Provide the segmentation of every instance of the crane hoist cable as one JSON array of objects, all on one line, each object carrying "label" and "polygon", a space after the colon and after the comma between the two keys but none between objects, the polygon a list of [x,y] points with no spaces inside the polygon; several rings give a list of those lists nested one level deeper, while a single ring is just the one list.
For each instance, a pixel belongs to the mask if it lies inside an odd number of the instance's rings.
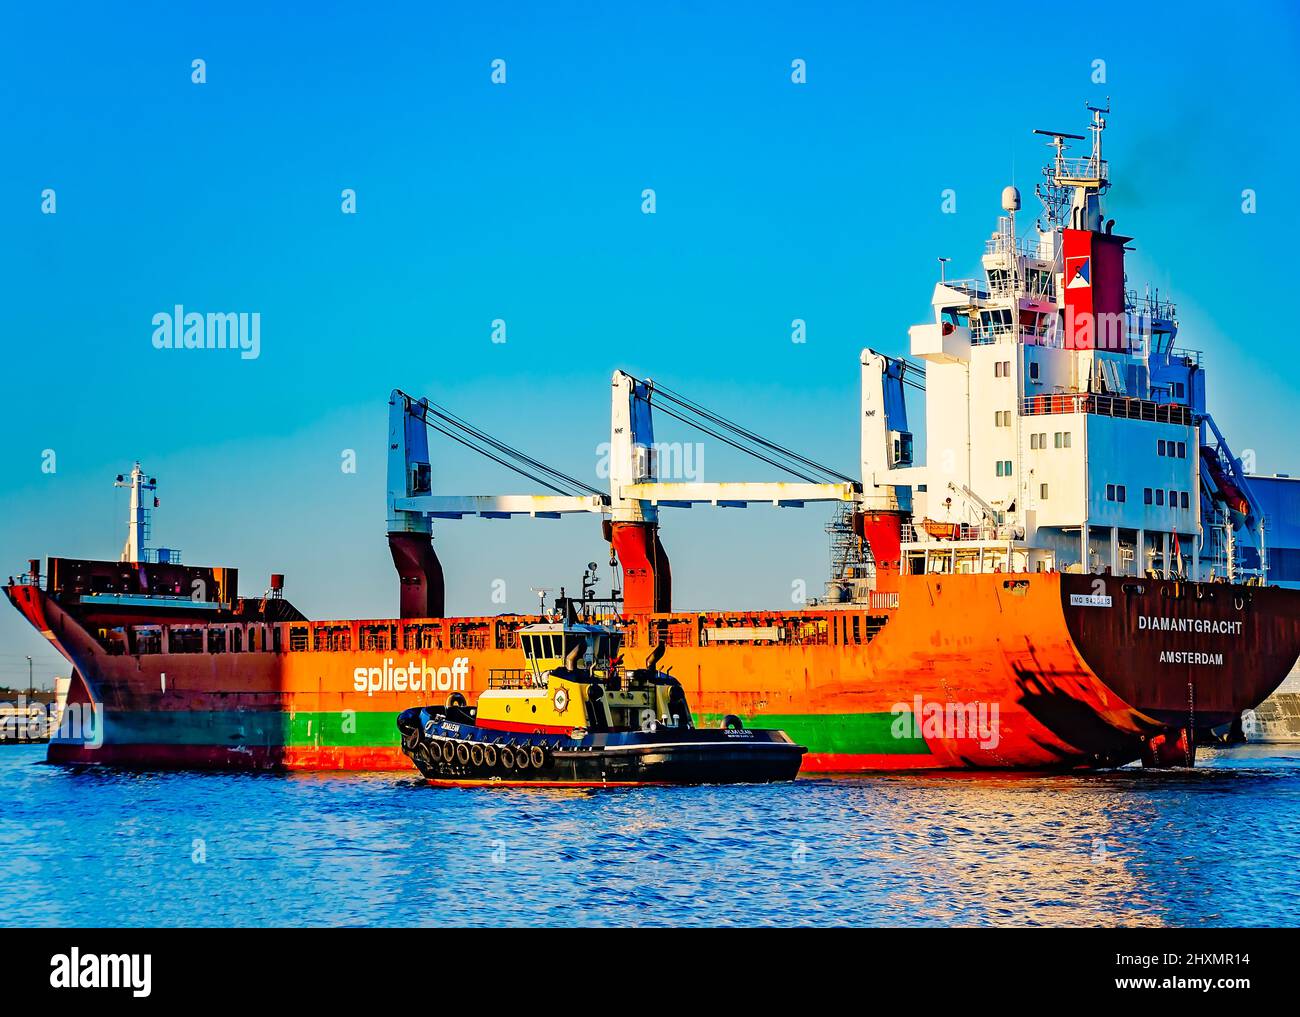
[{"label": "crane hoist cable", "polygon": [[[653,382],[643,382],[651,392],[674,404],[678,412],[660,402],[659,409],[694,428],[719,439],[739,450],[812,483],[823,482],[828,479],[839,482],[852,483],[852,478],[768,439],[709,409],[679,393]],[[690,419],[690,414],[731,433],[734,439],[719,433],[698,419]],[[771,455],[777,456],[786,461],[774,460]],[[809,476],[809,471],[820,476]]]},{"label": "crane hoist cable", "polygon": [[565,495],[590,495],[603,496],[603,492],[532,457],[486,432],[453,413],[445,407],[428,401],[417,400],[403,392],[398,392],[407,402],[411,415],[422,421],[426,426],[556,494]]}]

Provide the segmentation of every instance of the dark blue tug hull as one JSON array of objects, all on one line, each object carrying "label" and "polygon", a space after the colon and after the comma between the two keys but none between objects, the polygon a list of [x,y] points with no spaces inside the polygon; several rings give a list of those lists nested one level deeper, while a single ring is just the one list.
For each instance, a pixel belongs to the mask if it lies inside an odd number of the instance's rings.
[{"label": "dark blue tug hull", "polygon": [[454,707],[430,707],[405,711],[397,719],[404,751],[430,783],[452,785],[515,785],[592,787],[732,783],[761,783],[792,780],[797,776],[805,750],[782,732],[773,730],[660,728],[650,732],[632,731],[591,732],[578,737],[562,734],[505,731],[477,726],[470,711]]}]

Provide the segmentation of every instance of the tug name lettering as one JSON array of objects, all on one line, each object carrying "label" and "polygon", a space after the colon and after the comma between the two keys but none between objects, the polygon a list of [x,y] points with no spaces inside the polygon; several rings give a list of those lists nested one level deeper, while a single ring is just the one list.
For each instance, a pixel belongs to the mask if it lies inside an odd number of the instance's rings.
[{"label": "tug name lettering", "polygon": [[1139,616],[1138,630],[1145,630],[1166,632],[1241,635],[1243,622],[1238,620],[1222,620],[1144,616]]},{"label": "tug name lettering", "polygon": [[456,657],[450,666],[432,667],[425,661],[410,661],[404,666],[395,668],[393,658],[385,658],[381,667],[357,667],[354,672],[354,690],[372,696],[377,692],[400,692],[465,691],[469,665],[468,657]]}]

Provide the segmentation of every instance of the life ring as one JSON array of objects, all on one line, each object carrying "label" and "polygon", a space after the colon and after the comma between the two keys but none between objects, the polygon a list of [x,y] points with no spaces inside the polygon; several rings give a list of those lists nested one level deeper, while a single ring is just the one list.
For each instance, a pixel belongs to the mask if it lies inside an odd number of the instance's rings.
[{"label": "life ring", "polygon": [[469,747],[469,758],[472,765],[477,768],[482,766],[484,762],[484,748],[482,744],[475,742]]},{"label": "life ring", "polygon": [[460,765],[465,765],[469,763],[471,756],[469,745],[463,741],[459,741],[455,743],[455,752],[456,760]]},{"label": "life ring", "polygon": [[496,746],[491,744],[486,744],[482,747],[483,757],[483,765],[488,768],[495,767],[498,761],[498,755]]},{"label": "life ring", "polygon": [[529,750],[529,761],[532,768],[540,770],[546,767],[547,760],[547,754],[545,749],[540,745],[533,745]]},{"label": "life ring", "polygon": [[509,745],[505,745],[500,748],[498,755],[499,761],[502,768],[508,770],[513,769],[515,764],[515,756],[514,751]]},{"label": "life ring", "polygon": [[456,747],[453,741],[449,740],[444,740],[441,745],[440,750],[441,757],[444,762],[449,764],[455,760],[456,752]]},{"label": "life ring", "polygon": [[729,714],[723,718],[723,729],[728,730],[743,730],[743,723],[738,716]]},{"label": "life ring", "polygon": [[445,699],[445,705],[448,709],[454,707],[465,708],[467,705],[467,701],[463,694],[459,692],[453,692]]}]

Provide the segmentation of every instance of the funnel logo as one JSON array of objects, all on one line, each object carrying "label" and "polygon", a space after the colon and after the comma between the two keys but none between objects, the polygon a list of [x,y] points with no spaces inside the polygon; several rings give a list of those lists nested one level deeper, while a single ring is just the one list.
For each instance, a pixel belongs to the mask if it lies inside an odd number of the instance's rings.
[{"label": "funnel logo", "polygon": [[465,691],[469,665],[468,657],[456,657],[450,666],[432,667],[425,661],[418,662],[410,661],[404,666],[395,666],[393,658],[385,658],[379,667],[357,667],[354,672],[354,690],[372,696],[378,692],[399,692]]},{"label": "funnel logo", "polygon": [[1083,256],[1067,259],[1066,272],[1066,288],[1072,289],[1079,288],[1088,288],[1091,284],[1091,274],[1090,257]]}]

